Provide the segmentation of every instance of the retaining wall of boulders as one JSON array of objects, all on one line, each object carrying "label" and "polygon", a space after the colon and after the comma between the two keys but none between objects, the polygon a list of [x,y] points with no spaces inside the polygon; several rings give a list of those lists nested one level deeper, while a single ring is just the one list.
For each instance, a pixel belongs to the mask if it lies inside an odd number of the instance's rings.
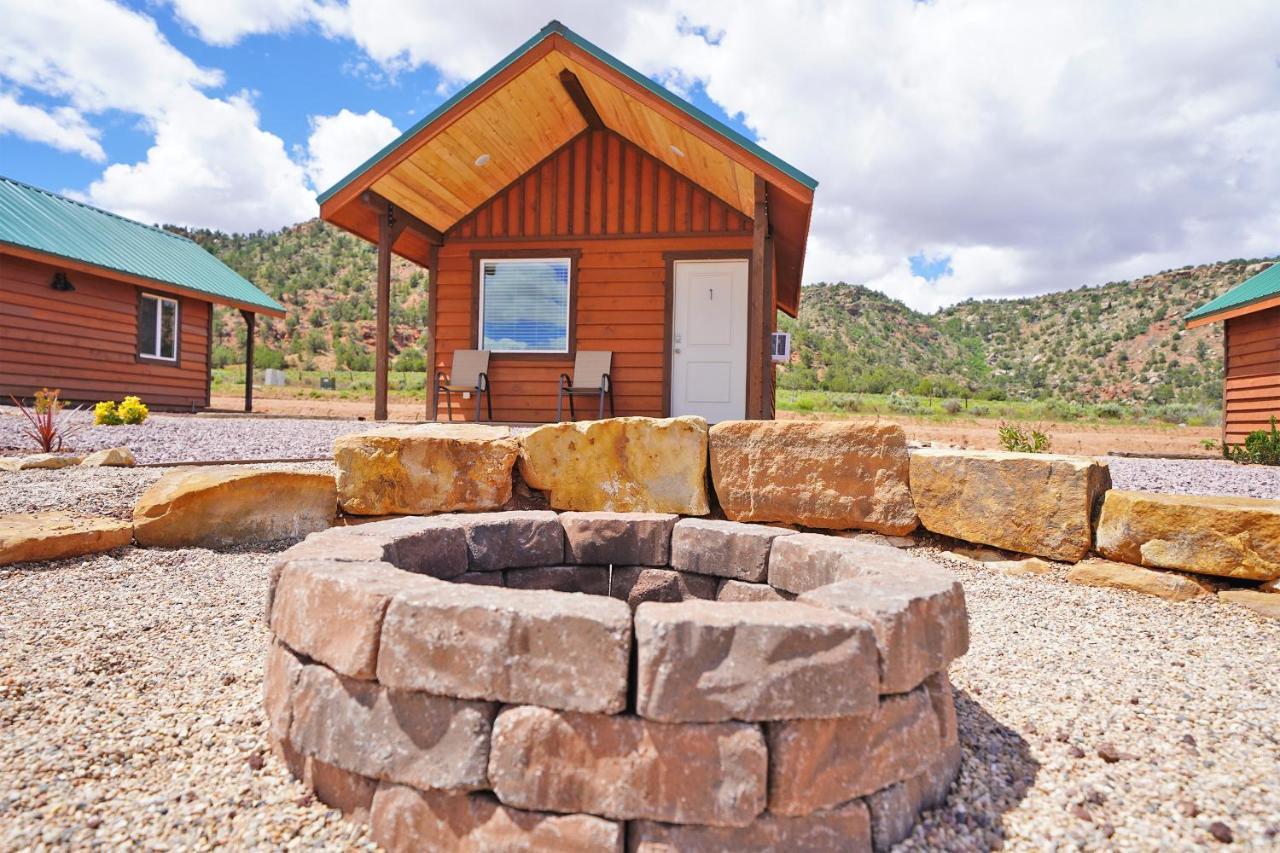
[{"label": "retaining wall of boulders", "polygon": [[395,519],[315,533],[280,556],[266,613],[273,637],[266,668],[265,697],[272,743],[284,760],[325,802],[370,825],[373,839],[388,850],[540,849],[575,850],[883,850],[909,833],[919,811],[943,800],[961,758],[947,665],[968,649],[968,630],[962,589],[950,573],[889,546],[762,526],[657,513],[515,511]]}]

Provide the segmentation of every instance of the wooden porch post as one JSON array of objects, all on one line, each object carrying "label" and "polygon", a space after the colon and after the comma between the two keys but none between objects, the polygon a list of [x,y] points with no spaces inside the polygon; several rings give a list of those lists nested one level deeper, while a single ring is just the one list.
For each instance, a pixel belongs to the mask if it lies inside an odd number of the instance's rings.
[{"label": "wooden porch post", "polygon": [[428,420],[432,419],[431,406],[435,387],[437,349],[436,332],[438,286],[439,246],[433,243],[429,249],[427,266],[428,280],[427,340],[426,351],[426,372],[424,410],[424,418]]},{"label": "wooden porch post", "polygon": [[253,388],[255,341],[256,313],[241,309],[241,312],[246,324],[246,368],[244,412],[252,412],[253,398]]},{"label": "wooden porch post", "polygon": [[383,215],[379,217],[379,234],[377,252],[375,370],[375,403],[374,420],[383,421],[388,418],[388,374],[391,251],[392,239],[392,213],[389,204]]},{"label": "wooden porch post", "polygon": [[770,417],[764,394],[772,383],[766,383],[765,370],[771,370],[769,351],[773,319],[769,316],[772,310],[771,275],[768,256],[769,228],[767,200],[767,182],[757,174],[754,183],[755,204],[754,208],[752,249],[749,274],[748,329],[748,347],[747,419],[764,419]]}]

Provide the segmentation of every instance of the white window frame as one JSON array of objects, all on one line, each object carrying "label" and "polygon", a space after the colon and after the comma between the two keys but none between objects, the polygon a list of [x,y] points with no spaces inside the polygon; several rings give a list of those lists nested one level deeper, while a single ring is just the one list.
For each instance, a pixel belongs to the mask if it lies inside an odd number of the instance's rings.
[{"label": "white window frame", "polygon": [[568,355],[571,351],[573,337],[572,324],[574,262],[570,256],[530,256],[491,258],[481,258],[477,267],[478,313],[478,323],[476,331],[478,346],[484,350],[485,304],[484,269],[487,264],[501,265],[511,263],[550,262],[563,262],[569,272],[566,284],[565,317],[566,339],[565,348],[553,350],[509,349],[491,350],[491,352],[507,355]]},{"label": "white window frame", "polygon": [[[144,359],[177,363],[180,345],[180,302],[175,298],[145,292],[140,294],[141,300],[152,300],[156,301],[155,339],[155,351],[150,353],[141,351],[141,335],[139,335],[139,348],[138,357]],[[174,337],[174,348],[172,357],[161,355],[162,341],[163,305],[167,302],[173,304]],[[142,320],[142,313],[139,309],[138,322],[140,327]]]}]

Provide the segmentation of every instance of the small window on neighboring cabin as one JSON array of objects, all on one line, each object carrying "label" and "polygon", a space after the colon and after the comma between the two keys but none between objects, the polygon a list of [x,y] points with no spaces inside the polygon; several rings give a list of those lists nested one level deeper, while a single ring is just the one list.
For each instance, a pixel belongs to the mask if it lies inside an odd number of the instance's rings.
[{"label": "small window on neighboring cabin", "polygon": [[140,300],[138,322],[139,357],[173,361],[177,361],[178,303],[175,299],[148,294],[142,294]]},{"label": "small window on neighboring cabin", "polygon": [[484,259],[480,264],[480,283],[479,330],[480,348],[494,352],[531,353],[569,353],[570,258]]}]

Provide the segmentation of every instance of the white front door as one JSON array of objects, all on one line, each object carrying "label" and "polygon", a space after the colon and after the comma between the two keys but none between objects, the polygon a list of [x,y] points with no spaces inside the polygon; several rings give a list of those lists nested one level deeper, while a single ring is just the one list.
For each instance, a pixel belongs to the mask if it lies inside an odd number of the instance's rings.
[{"label": "white front door", "polygon": [[711,423],[744,418],[746,413],[746,390],[748,298],[748,260],[676,261],[674,265],[670,407],[671,416],[698,415]]}]

